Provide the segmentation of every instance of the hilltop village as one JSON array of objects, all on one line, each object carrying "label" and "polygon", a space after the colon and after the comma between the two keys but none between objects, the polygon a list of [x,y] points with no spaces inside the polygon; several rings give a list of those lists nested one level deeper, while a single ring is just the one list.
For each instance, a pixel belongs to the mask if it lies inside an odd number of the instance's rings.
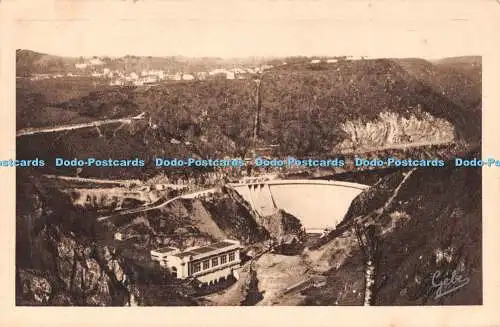
[{"label": "hilltop village", "polygon": [[[106,64],[110,61],[104,61],[98,57],[81,59],[73,65],[71,72],[65,74],[59,73],[34,73],[29,75],[30,80],[34,81],[48,79],[88,77],[106,80],[109,85],[132,86],[154,85],[161,82],[174,81],[185,81],[219,79],[235,80],[252,78],[261,74],[277,66],[285,66],[289,63],[283,61],[273,65],[268,64],[252,65],[231,65],[225,64],[226,67],[216,67],[211,69],[198,71],[191,69],[184,71],[174,71],[169,67],[162,69],[146,69],[140,70],[123,68],[121,69],[114,69],[107,66],[114,66]],[[335,63],[341,60],[354,60],[365,59],[362,57],[347,56],[338,58],[310,59],[309,63],[314,65]]]}]

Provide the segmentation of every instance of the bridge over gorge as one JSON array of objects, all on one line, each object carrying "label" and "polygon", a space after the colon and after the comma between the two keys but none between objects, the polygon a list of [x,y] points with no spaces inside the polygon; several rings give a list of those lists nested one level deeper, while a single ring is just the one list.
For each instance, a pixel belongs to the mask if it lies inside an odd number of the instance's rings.
[{"label": "bridge over gorge", "polygon": [[299,218],[306,230],[320,230],[324,228],[334,228],[342,220],[348,209],[353,199],[369,186],[361,184],[347,182],[316,180],[265,180],[256,178],[245,183],[234,183],[229,185],[248,202],[258,215],[265,216],[270,215],[281,209]]}]

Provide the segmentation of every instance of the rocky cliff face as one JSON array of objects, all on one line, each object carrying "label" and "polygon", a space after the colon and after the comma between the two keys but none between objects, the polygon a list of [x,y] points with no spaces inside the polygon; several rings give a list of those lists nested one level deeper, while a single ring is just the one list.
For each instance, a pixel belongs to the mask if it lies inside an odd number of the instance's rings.
[{"label": "rocky cliff face", "polygon": [[138,214],[133,217],[118,217],[114,219],[110,228],[128,235],[135,236],[134,246],[144,250],[164,246],[172,246],[182,249],[193,246],[201,246],[225,239],[233,239],[238,240],[245,245],[251,244],[268,239],[269,233],[258,223],[253,215],[240,203],[236,201],[227,194],[222,192],[218,192],[212,195],[198,199],[180,199],[172,202],[165,207]]},{"label": "rocky cliff face", "polygon": [[269,232],[273,238],[279,238],[284,236],[288,234],[298,234],[302,232],[302,226],[300,220],[288,213],[283,210],[279,210],[279,211],[272,215],[263,217],[260,219],[262,224]]},{"label": "rocky cliff face", "polygon": [[238,239],[244,244],[251,244],[262,241],[269,238],[269,231],[259,224],[257,217],[254,216],[249,208],[232,195],[226,192],[222,192],[217,194],[211,198],[203,201],[204,206],[211,215],[214,221],[224,232],[227,238]]},{"label": "rocky cliff face", "polygon": [[84,209],[111,210],[124,209],[128,207],[135,207],[151,203],[159,199],[159,197],[157,193],[150,191],[132,190],[122,187],[112,187],[108,188],[70,188],[63,191],[71,197],[73,205],[83,207]]},{"label": "rocky cliff face", "polygon": [[55,247],[54,252],[47,252],[47,257],[52,256],[52,270],[18,268],[17,305],[70,305],[93,306],[111,306],[138,305],[139,291],[129,280],[123,269],[123,263],[121,259],[114,255],[113,251],[106,247],[101,248],[102,253],[96,253],[96,248],[83,246],[72,238],[61,235],[45,238],[46,246],[50,248]]},{"label": "rocky cliff face", "polygon": [[261,220],[261,224],[269,233],[274,246],[274,251],[278,253],[287,254],[298,254],[303,247],[306,237],[305,231],[299,219],[283,210],[280,210],[273,215],[262,217]]},{"label": "rocky cliff face", "polygon": [[22,193],[18,194],[16,259],[17,263],[17,305],[123,305],[130,304],[135,291],[131,285],[127,283],[127,277],[124,273],[120,258],[115,256],[111,248],[97,246],[94,237],[96,231],[92,222],[85,215],[74,208],[68,198],[54,190],[39,184],[36,179],[27,180],[21,177]]},{"label": "rocky cliff face", "polygon": [[336,150],[340,152],[358,151],[403,146],[415,143],[421,144],[450,143],[454,141],[455,130],[453,125],[449,122],[441,118],[436,118],[425,111],[418,111],[411,114],[406,118],[399,114],[392,112],[381,112],[377,118],[368,122],[364,122],[361,120],[349,120],[343,123],[340,127],[346,133],[346,138],[336,146]]},{"label": "rocky cliff face", "polygon": [[[36,177],[27,177],[21,172],[18,176],[16,255],[16,305],[66,305],[89,306],[110,306],[141,305],[147,297],[144,292],[145,286],[137,276],[137,271],[111,243],[106,242],[106,231],[96,224],[90,212],[85,213],[72,205],[71,200],[63,194],[56,190],[41,184]],[[170,293],[170,300],[175,302],[176,296],[170,287],[159,287],[165,293]]]}]

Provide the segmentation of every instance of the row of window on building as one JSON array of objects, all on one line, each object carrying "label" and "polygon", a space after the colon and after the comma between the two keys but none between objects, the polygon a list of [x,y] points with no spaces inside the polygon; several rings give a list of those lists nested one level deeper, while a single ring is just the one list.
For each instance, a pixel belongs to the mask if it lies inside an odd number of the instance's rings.
[{"label": "row of window on building", "polygon": [[191,274],[193,274],[199,272],[203,270],[206,270],[212,267],[216,267],[216,266],[225,264],[229,262],[235,261],[235,252],[231,252],[227,255],[225,254],[220,256],[205,260],[197,262],[193,262],[191,265]]}]

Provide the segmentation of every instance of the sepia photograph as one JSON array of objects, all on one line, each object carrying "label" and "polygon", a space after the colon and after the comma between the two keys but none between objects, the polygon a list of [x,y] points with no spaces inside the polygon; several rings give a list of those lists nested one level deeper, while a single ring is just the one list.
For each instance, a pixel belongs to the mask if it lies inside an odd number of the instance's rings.
[{"label": "sepia photograph", "polygon": [[[53,322],[56,312],[61,320],[111,322],[108,308],[95,311],[95,307],[120,307],[116,323],[168,320],[199,325],[215,323],[215,314],[230,315],[221,326],[254,325],[263,318],[269,326],[277,322],[289,326],[319,321],[324,311],[324,323],[341,322],[374,309],[423,310],[415,318],[423,324],[440,310],[471,310],[470,321],[493,303],[491,283],[496,268],[492,264],[497,206],[500,159],[494,125],[498,123],[493,80],[499,76],[487,41],[487,14],[464,1],[452,7],[449,0],[441,0],[442,6],[430,2],[358,0],[336,5],[323,1],[239,0],[229,4],[174,0],[96,1],[45,0],[45,5],[18,4],[12,23],[1,23],[13,31],[4,41],[13,48],[1,52],[3,89],[2,98],[12,115],[3,117],[5,137],[0,162],[6,204],[5,251],[13,252],[5,267],[12,291],[5,294],[15,313],[35,324],[38,318]],[[398,327],[406,315],[399,313],[387,323]],[[290,311],[289,321],[272,317]]]},{"label": "sepia photograph", "polygon": [[481,304],[481,170],[456,166],[455,157],[468,161],[481,157],[481,56],[463,56],[430,60],[419,58],[369,58],[352,56],[257,58],[212,58],[128,56],[66,57],[19,48],[16,52],[17,183],[16,192],[16,305],[122,306],[389,305]]}]

